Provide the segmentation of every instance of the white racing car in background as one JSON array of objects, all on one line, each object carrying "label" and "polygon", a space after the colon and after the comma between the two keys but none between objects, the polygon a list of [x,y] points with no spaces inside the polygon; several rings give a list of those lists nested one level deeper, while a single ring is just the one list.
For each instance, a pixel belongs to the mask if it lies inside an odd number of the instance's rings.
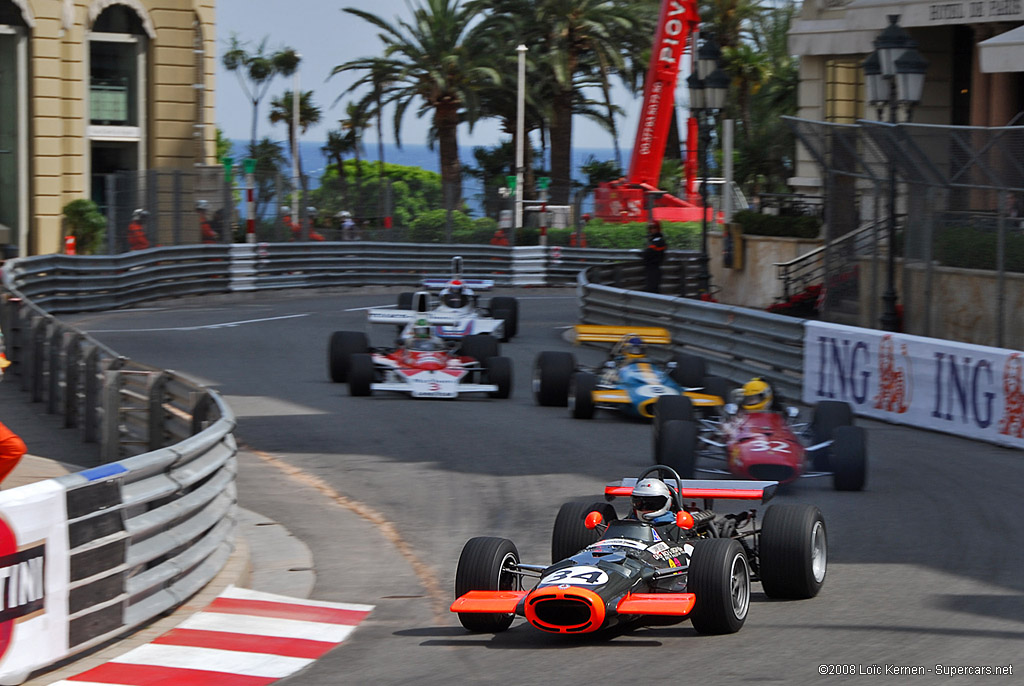
[{"label": "white racing car in background", "polygon": [[457,256],[452,259],[452,275],[447,278],[427,278],[421,284],[428,289],[440,291],[435,299],[429,290],[399,293],[396,309],[370,309],[367,316],[371,323],[394,324],[401,328],[411,320],[427,315],[432,319],[443,320],[448,323],[431,322],[434,335],[446,341],[459,341],[467,336],[486,334],[505,342],[516,335],[518,326],[518,303],[515,297],[501,296],[492,297],[487,307],[479,306],[477,291],[493,288],[493,280],[462,278],[462,258]]}]

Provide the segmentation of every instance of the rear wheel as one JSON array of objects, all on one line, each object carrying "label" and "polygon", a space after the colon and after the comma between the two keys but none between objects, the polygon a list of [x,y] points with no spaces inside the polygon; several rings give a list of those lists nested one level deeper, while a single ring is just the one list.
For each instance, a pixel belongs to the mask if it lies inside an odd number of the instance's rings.
[{"label": "rear wheel", "polygon": [[687,353],[677,353],[673,356],[671,361],[675,363],[675,367],[671,370],[670,375],[675,381],[685,388],[692,388],[701,386],[703,380],[706,375],[706,368],[704,360],[698,356]]},{"label": "rear wheel", "polygon": [[597,379],[593,374],[583,371],[578,371],[571,376],[568,397],[569,408],[573,417],[579,419],[589,419],[593,418],[595,411],[593,396],[597,383]]},{"label": "rear wheel", "polygon": [[375,370],[372,355],[368,353],[358,353],[351,356],[350,361],[350,367],[348,376],[349,392],[351,396],[369,396],[372,391],[371,387]]},{"label": "rear wheel", "polygon": [[[519,554],[513,542],[507,539],[492,537],[475,537],[466,543],[459,558],[455,583],[455,597],[458,598],[471,591],[484,591],[519,590],[520,584],[517,575],[511,571],[519,562]],[[510,626],[514,618],[514,613],[458,613],[460,621],[465,628],[475,632],[496,633],[504,631]]]},{"label": "rear wheel", "polygon": [[328,357],[329,376],[333,382],[341,383],[346,381],[348,377],[351,356],[356,353],[366,353],[369,349],[368,339],[365,333],[352,331],[337,331],[332,334],[329,342]]},{"label": "rear wheel", "polygon": [[694,411],[692,403],[688,397],[682,396],[665,395],[659,397],[654,406],[654,416],[652,422],[652,437],[654,460],[656,464],[662,464],[662,445],[661,436],[664,423],[670,420],[677,420],[692,421],[694,417]]},{"label": "rear wheel", "polygon": [[833,474],[833,488],[838,491],[862,491],[866,482],[867,463],[866,446],[866,432],[862,427],[850,426],[841,426],[836,428],[833,435],[834,441],[830,447],[829,456],[829,466]]},{"label": "rear wheel", "polygon": [[576,359],[572,353],[557,351],[546,351],[539,353],[535,361],[532,382],[534,396],[537,403],[542,406],[566,406],[568,402],[569,383],[572,375],[576,368]]},{"label": "rear wheel", "polygon": [[518,303],[516,297],[500,296],[491,298],[490,305],[491,317],[498,318],[505,320],[505,330],[506,340],[515,336],[518,330]]},{"label": "rear wheel", "polygon": [[414,292],[402,292],[398,294],[397,305],[397,310],[412,310],[413,304]]},{"label": "rear wheel", "polygon": [[748,561],[740,543],[734,539],[713,538],[696,541],[689,563],[687,591],[695,594],[696,600],[690,618],[695,630],[702,634],[724,634],[737,632],[744,624],[749,610],[750,598],[750,570]]},{"label": "rear wheel", "polygon": [[[815,406],[810,428],[813,443],[816,444],[833,439],[836,427],[853,425],[853,414],[851,406],[845,401],[819,401]],[[814,468],[823,471],[830,470],[829,458],[832,446],[816,450],[813,458]]]},{"label": "rear wheel", "polygon": [[552,564],[570,557],[600,539],[601,533],[596,529],[586,529],[585,518],[592,511],[600,512],[605,523],[609,523],[618,518],[613,506],[608,503],[567,502],[562,505],[555,520],[552,537]]},{"label": "rear wheel", "polygon": [[489,392],[490,397],[504,399],[510,397],[512,386],[512,362],[510,358],[506,357],[491,357],[486,359],[486,374],[487,382],[498,387],[496,391]]},{"label": "rear wheel", "polygon": [[758,543],[758,560],[759,574],[765,595],[774,598],[804,599],[816,596],[824,583],[827,567],[827,539],[825,523],[822,515],[816,506],[799,504],[785,504],[769,506],[764,515]]},{"label": "rear wheel", "polygon": [[705,377],[702,382],[703,389],[703,393],[722,398],[723,404],[730,402],[731,390],[734,385],[730,380],[720,376],[710,375]]},{"label": "rear wheel", "polygon": [[473,358],[482,364],[489,358],[499,356],[499,343],[498,339],[488,334],[476,334],[463,337],[460,346],[460,355]]},{"label": "rear wheel", "polygon": [[669,420],[662,428],[662,448],[661,459],[657,463],[670,467],[676,471],[682,479],[693,479],[696,471],[696,463],[698,432],[696,423],[692,421],[678,420]]}]

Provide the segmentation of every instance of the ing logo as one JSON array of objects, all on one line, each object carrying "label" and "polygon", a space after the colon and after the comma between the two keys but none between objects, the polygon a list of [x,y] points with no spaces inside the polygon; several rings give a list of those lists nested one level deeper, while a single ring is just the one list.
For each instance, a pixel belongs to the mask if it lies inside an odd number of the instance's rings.
[{"label": "ing logo", "polygon": [[1003,378],[1004,404],[1004,415],[1000,423],[999,430],[1001,434],[1020,438],[1024,437],[1024,377],[1024,364],[1020,353],[1014,353],[1009,356],[1004,367]]},{"label": "ing logo", "polygon": [[0,659],[6,654],[12,644],[15,624],[43,611],[45,607],[45,578],[44,574],[45,544],[41,542],[19,547],[14,531],[6,520],[0,515]]},{"label": "ing logo", "polygon": [[878,392],[874,401],[874,408],[888,412],[905,413],[909,409],[911,396],[910,379],[909,371],[910,363],[905,343],[900,345],[900,355],[901,361],[897,359],[895,342],[891,334],[887,334],[881,340],[879,344],[878,362],[879,366],[879,379]]}]

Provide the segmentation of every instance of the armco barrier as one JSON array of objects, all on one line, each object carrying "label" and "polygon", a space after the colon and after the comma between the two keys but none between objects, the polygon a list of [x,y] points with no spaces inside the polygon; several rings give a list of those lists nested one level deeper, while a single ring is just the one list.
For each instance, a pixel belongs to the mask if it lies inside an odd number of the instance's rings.
[{"label": "armco barrier", "polygon": [[[81,258],[98,279],[70,279],[66,259],[56,268],[49,258],[19,260],[6,271],[0,317],[11,362],[6,383],[19,383],[33,401],[44,402],[49,412],[63,415],[65,427],[78,427],[84,443],[99,443],[100,465],[79,473],[0,492],[0,549],[3,613],[0,623],[0,684],[19,684],[32,673],[125,633],[180,605],[214,578],[224,566],[234,548],[236,452],[233,415],[218,395],[185,377],[128,360],[40,308],[23,292],[28,290],[57,309],[99,309],[154,293],[167,294],[162,283],[173,264],[182,270],[179,293],[207,293],[215,289],[203,281],[225,281],[226,267],[201,265],[177,255],[157,266],[155,278],[147,282],[136,265],[119,282],[135,281],[137,288],[127,287],[130,296],[115,292],[111,274],[126,265],[97,267],[91,259]],[[19,273],[27,287],[19,291],[12,274]]]}]

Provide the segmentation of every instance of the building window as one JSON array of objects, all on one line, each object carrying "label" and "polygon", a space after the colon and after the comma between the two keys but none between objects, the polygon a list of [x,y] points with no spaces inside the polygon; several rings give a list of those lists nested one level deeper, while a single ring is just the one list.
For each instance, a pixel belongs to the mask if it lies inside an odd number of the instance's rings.
[{"label": "building window", "polygon": [[90,44],[90,123],[94,125],[117,126],[137,126],[139,89],[137,55],[139,46],[133,36],[118,36],[116,42],[93,37]]},{"label": "building window", "polygon": [[860,64],[862,60],[833,59],[826,61],[825,99],[825,121],[832,123],[853,123],[863,116],[862,104],[864,95],[862,71]]}]

